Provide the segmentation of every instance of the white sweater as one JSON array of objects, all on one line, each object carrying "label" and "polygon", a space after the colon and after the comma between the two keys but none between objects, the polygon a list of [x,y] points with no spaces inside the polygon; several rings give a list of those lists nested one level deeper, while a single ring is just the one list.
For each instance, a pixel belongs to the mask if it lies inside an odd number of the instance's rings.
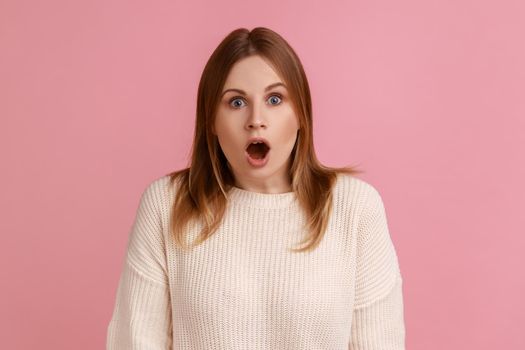
[{"label": "white sweater", "polygon": [[[306,221],[293,193],[269,194],[253,192],[234,187],[229,193],[228,208],[219,230],[210,238],[190,252],[184,252],[176,246],[168,232],[170,208],[174,197],[174,190],[170,189],[167,175],[153,180],[142,193],[135,220],[130,233],[112,317],[107,328],[107,349],[141,349],[145,350],[174,349],[272,349],[397,350],[405,348],[402,281],[396,252],[389,233],[383,202],[379,193],[372,185],[351,175],[341,174],[334,189],[334,203],[326,234],[318,247],[310,253],[289,253],[286,247],[295,247],[302,237],[301,225]],[[199,234],[201,226],[194,224],[187,229],[192,240]]]}]

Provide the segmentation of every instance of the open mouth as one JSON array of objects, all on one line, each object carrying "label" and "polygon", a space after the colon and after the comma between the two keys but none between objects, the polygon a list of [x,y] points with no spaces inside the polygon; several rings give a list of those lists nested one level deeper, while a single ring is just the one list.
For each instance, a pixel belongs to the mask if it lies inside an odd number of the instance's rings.
[{"label": "open mouth", "polygon": [[246,150],[249,156],[253,159],[264,159],[267,154],[270,148],[267,144],[261,141],[256,141],[248,145],[248,146]]}]

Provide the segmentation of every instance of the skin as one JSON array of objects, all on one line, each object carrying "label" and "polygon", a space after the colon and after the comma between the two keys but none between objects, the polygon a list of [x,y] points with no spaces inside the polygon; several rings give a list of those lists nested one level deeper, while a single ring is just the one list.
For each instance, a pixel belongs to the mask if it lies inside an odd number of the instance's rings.
[{"label": "skin", "polygon": [[[227,159],[235,180],[235,186],[245,190],[262,193],[283,193],[292,191],[291,180],[287,174],[292,162],[290,155],[296,140],[299,127],[299,121],[295,113],[286,88],[282,86],[276,86],[265,92],[265,87],[278,82],[284,83],[269,64],[261,56],[255,55],[239,60],[232,68],[226,80],[212,132],[217,135],[220,146]],[[248,162],[245,155],[245,147],[249,137],[260,136],[267,139],[271,148],[268,162],[263,168],[254,168]],[[237,89],[245,91],[246,95],[233,91],[224,92],[229,89]]]}]

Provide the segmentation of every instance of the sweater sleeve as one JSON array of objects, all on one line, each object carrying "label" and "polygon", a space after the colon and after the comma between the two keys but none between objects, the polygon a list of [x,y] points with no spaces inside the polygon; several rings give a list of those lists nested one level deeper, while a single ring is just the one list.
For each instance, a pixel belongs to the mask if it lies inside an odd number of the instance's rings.
[{"label": "sweater sleeve", "polygon": [[349,350],[405,350],[405,333],[402,285],[402,280],[396,251],[390,236],[384,205],[381,197],[377,190],[370,185],[366,195],[365,205],[358,224],[357,252],[355,298]]},{"label": "sweater sleeve", "polygon": [[152,182],[142,194],[128,240],[126,254],[116,293],[116,300],[112,317],[107,328],[106,350],[131,349],[135,350],[144,349],[153,350],[170,349],[172,342],[172,329],[170,296],[167,276],[164,243],[159,206],[160,195],[162,190],[158,182]]}]

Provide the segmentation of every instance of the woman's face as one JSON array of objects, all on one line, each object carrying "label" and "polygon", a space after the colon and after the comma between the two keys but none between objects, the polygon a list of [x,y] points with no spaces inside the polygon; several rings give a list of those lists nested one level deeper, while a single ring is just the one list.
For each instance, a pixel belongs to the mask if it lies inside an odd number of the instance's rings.
[{"label": "woman's face", "polygon": [[[290,180],[288,176],[288,170],[291,165],[290,155],[296,140],[299,127],[299,122],[284,83],[272,68],[258,54],[238,61],[232,68],[226,80],[222,93],[213,129],[213,133],[217,135],[220,146],[227,159],[236,181],[236,186],[251,191],[266,193],[279,193],[291,191]],[[246,151],[251,137],[262,137],[267,141],[269,148],[263,160],[254,159],[263,155],[256,155],[248,156],[252,151],[252,146]]]}]

